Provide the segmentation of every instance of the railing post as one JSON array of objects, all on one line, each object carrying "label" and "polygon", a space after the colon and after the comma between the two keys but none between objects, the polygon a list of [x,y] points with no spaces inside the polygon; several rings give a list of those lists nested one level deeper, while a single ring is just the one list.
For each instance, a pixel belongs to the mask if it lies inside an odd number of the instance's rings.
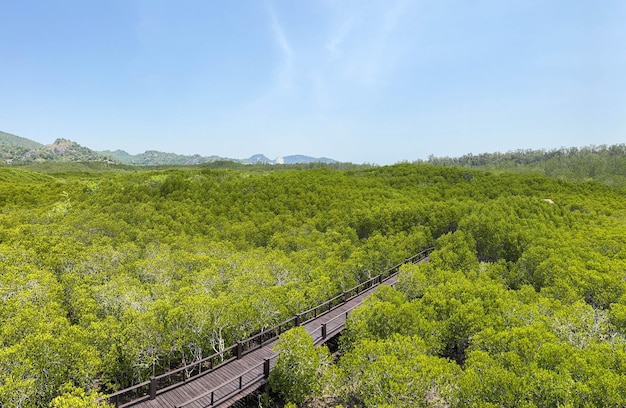
[{"label": "railing post", "polygon": [[150,400],[154,400],[156,397],[157,385],[157,381],[155,377],[151,377],[150,380]]},{"label": "railing post", "polygon": [[214,391],[212,391],[211,394],[211,405],[215,404],[214,403]]},{"label": "railing post", "polygon": [[[374,286],[381,283],[390,276],[399,272],[400,266],[407,263],[418,263],[428,259],[434,248],[428,248],[416,255],[405,259],[403,263],[384,271],[376,276],[348,291],[344,291],[330,300],[326,302],[328,311],[348,301],[348,294],[354,295],[353,290],[357,295]],[[300,314],[296,314],[294,318],[288,320],[286,324],[279,324],[269,330],[263,328],[257,338],[262,348],[266,336],[269,339],[281,334],[285,330],[285,326],[290,329],[292,319],[298,327],[307,317],[316,317],[324,312],[324,303],[323,303],[305,313]],[[224,362],[224,357],[226,353],[222,352],[210,357],[198,365],[198,373],[209,370],[214,370],[215,366]],[[165,376],[150,377],[148,395],[150,400],[154,400],[157,394],[159,383],[158,379]],[[123,395],[118,394],[108,398],[117,406],[125,402],[128,396],[125,392]],[[234,354],[238,360],[244,355],[244,342],[238,341],[235,346]],[[321,330],[323,339],[328,337],[327,324],[322,324]],[[269,366],[270,360],[264,361],[264,375],[269,375]],[[253,339],[247,341],[247,353],[252,349]],[[185,373],[183,382],[190,378],[190,374]],[[212,391],[211,396],[211,404],[214,404],[214,394]],[[134,391],[135,398],[139,394],[135,388],[131,387]],[[229,348],[229,355],[232,359],[232,348]],[[348,319],[349,312],[345,312],[345,318]],[[216,361],[214,356],[219,356],[220,360]],[[146,394],[142,392],[141,395],[144,399]],[[339,300],[342,303],[334,303]],[[202,367],[205,363],[208,367]]]},{"label": "railing post", "polygon": [[269,378],[270,372],[270,361],[269,359],[265,359],[264,362],[264,378],[267,379]]},{"label": "railing post", "polygon": [[239,388],[241,391],[242,387],[242,376],[240,376],[239,379]]}]

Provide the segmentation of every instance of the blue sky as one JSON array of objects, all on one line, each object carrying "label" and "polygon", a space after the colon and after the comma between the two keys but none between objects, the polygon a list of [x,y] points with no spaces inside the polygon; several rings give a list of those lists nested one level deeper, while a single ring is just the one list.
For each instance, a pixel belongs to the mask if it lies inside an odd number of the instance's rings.
[{"label": "blue sky", "polygon": [[458,156],[468,153],[626,143],[626,0],[433,0],[429,1],[251,0],[88,0],[0,0],[0,129],[47,144],[62,136],[96,150],[123,149],[133,154],[148,150],[242,158],[261,152],[271,158],[292,154],[330,157],[344,162],[387,164],[436,156]]}]

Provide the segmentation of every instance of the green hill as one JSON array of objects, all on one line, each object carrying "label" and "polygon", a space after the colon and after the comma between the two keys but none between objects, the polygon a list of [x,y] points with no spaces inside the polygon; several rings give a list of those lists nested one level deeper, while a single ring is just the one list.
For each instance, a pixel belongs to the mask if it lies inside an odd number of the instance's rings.
[{"label": "green hill", "polygon": [[50,154],[58,161],[101,161],[103,162],[112,161],[110,157],[97,152],[66,139],[57,139],[53,144],[45,146],[42,150],[43,155]]},{"label": "green hill", "polygon": [[18,162],[26,158],[30,157],[32,153],[43,147],[43,145],[28,139],[24,138],[8,133],[0,131],[0,159],[2,162],[11,163],[17,159]]},{"label": "green hill", "polygon": [[561,179],[575,181],[596,180],[612,186],[619,187],[626,186],[626,144],[591,146],[581,148],[573,147],[548,150],[519,150],[506,152],[484,153],[476,155],[469,154],[456,158],[444,157],[440,158],[431,156],[427,162],[431,164],[497,171],[508,171],[518,173],[535,173]]},{"label": "green hill", "polygon": [[124,164],[131,165],[149,166],[170,165],[193,165],[213,162],[216,161],[227,160],[216,156],[210,156],[206,157],[197,154],[193,155],[182,155],[151,150],[139,154],[133,155],[122,150],[108,151],[98,152],[112,158]]},{"label": "green hill", "polygon": [[75,142],[65,139],[57,139],[54,143],[47,145],[43,145],[34,141],[4,132],[0,132],[0,159],[7,164],[26,164],[52,162],[92,162],[115,163],[110,157],[82,146]]},{"label": "green hill", "polygon": [[0,146],[2,145],[11,146],[24,149],[38,149],[43,147],[43,145],[37,142],[33,141],[29,139],[18,136],[5,132],[0,131]]}]

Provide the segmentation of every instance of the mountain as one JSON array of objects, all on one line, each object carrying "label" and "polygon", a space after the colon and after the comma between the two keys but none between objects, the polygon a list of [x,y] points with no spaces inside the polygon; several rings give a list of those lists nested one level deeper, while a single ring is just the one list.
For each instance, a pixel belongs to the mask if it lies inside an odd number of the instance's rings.
[{"label": "mountain", "polygon": [[201,156],[197,154],[193,155],[181,155],[173,153],[168,153],[150,150],[140,154],[132,155],[122,150],[108,151],[109,150],[100,152],[100,153],[108,156],[124,164],[131,165],[140,165],[144,166],[161,165],[192,165],[223,160],[233,160],[231,159],[225,159],[218,156]]},{"label": "mountain", "polygon": [[6,145],[26,149],[38,149],[44,146],[39,143],[26,138],[25,138],[8,133],[0,131],[0,148],[4,148]]},{"label": "mountain", "polygon": [[75,142],[65,139],[57,139],[54,143],[45,146],[41,149],[44,155],[47,153],[52,155],[57,161],[100,161],[104,162],[111,161],[111,158],[107,156],[82,146]]},{"label": "mountain", "polygon": [[256,154],[250,157],[251,158],[241,160],[240,162],[246,164],[260,164],[264,163],[266,164],[268,163],[273,164],[274,161],[268,158],[262,154]]},{"label": "mountain", "polygon": [[245,159],[240,159],[224,158],[219,156],[181,155],[150,150],[140,154],[132,155],[122,150],[114,151],[102,151],[98,153],[108,156],[124,164],[149,166],[154,165],[191,165],[221,161],[230,161],[245,164],[288,164],[311,163],[337,163],[337,161],[324,157],[318,158],[301,155],[295,155],[280,157],[274,160],[270,159],[262,154],[257,154]]},{"label": "mountain", "polygon": [[42,148],[43,148],[43,145],[28,139],[4,132],[0,132],[0,159],[4,162],[10,163],[14,161],[22,161],[22,158],[28,157],[30,153]]},{"label": "mountain", "polygon": [[302,155],[282,156],[273,161],[262,154],[257,154],[245,159],[237,159],[225,158],[214,155],[209,156],[193,155],[182,155],[151,150],[134,155],[122,150],[94,151],[75,142],[65,139],[58,139],[50,145],[44,145],[26,138],[0,131],[0,160],[9,164],[20,164],[50,162],[94,162],[117,163],[129,165],[154,166],[159,165],[193,165],[221,161],[230,161],[245,164],[286,164],[309,163],[337,163],[336,161],[325,157],[317,158]]},{"label": "mountain", "polygon": [[292,155],[288,156],[280,157],[274,160],[272,160],[261,154],[256,154],[247,159],[240,160],[241,163],[250,164],[257,164],[261,163],[270,164],[290,164],[313,163],[328,163],[326,164],[338,163],[335,160],[323,157],[319,158],[312,157],[303,155]]},{"label": "mountain", "polygon": [[301,155],[290,155],[292,156],[287,156],[277,159],[277,163],[287,164],[306,163],[328,163],[326,164],[338,163],[335,160],[324,157],[318,158]]},{"label": "mountain", "polygon": [[43,145],[34,141],[4,132],[0,132],[0,159],[9,164],[14,164],[37,163],[52,161],[65,162],[111,162],[110,158],[80,145],[67,139],[57,139],[54,143],[47,145]]}]

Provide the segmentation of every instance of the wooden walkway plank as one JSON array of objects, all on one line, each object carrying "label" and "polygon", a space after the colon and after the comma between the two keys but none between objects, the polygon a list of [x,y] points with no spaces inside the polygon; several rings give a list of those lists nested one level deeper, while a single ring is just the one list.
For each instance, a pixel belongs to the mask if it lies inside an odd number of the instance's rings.
[{"label": "wooden walkway plank", "polygon": [[[134,407],[174,407],[201,394],[200,390],[206,391],[221,383],[232,379],[234,383],[215,393],[215,400],[238,389],[237,377],[240,373],[262,363],[265,358],[276,357],[276,353],[271,350],[277,341],[272,341],[271,343],[237,360],[201,377],[168,392],[158,395],[155,400],[139,403]],[[362,293],[334,310],[305,324],[304,327],[318,344],[323,342],[321,336],[321,325],[329,321],[328,332],[333,333],[339,328],[343,328],[346,313],[350,311],[361,304],[364,298],[375,291],[377,286]],[[186,408],[203,407],[210,406],[210,394],[206,397],[184,407]],[[215,406],[225,406],[235,402],[234,397]],[[252,392],[257,387],[242,391],[240,398]],[[181,400],[180,395],[184,395],[187,399]]]},{"label": "wooden walkway plank", "polygon": [[[234,360],[200,376],[189,380],[170,390],[157,394],[155,399],[141,402],[131,405],[134,408],[176,408],[180,407],[191,408],[226,407],[254,391],[266,381],[263,375],[263,363],[267,358],[271,361],[270,367],[274,366],[277,355],[272,349],[278,338],[274,338],[262,347],[243,355],[240,360]],[[377,284],[335,308],[307,322],[303,326],[313,339],[316,345],[322,344],[344,328],[346,314],[361,304],[363,300],[377,289]],[[393,275],[380,284],[393,285],[397,278]],[[323,339],[321,330],[322,324],[326,324],[327,337]],[[215,404],[211,404],[211,390],[216,390],[213,394]],[[240,383],[239,376],[242,376],[241,383],[243,390],[239,389]],[[217,401],[230,394],[224,401]],[[419,261],[428,260],[427,255]],[[218,389],[214,389],[222,384],[226,384]]]}]

